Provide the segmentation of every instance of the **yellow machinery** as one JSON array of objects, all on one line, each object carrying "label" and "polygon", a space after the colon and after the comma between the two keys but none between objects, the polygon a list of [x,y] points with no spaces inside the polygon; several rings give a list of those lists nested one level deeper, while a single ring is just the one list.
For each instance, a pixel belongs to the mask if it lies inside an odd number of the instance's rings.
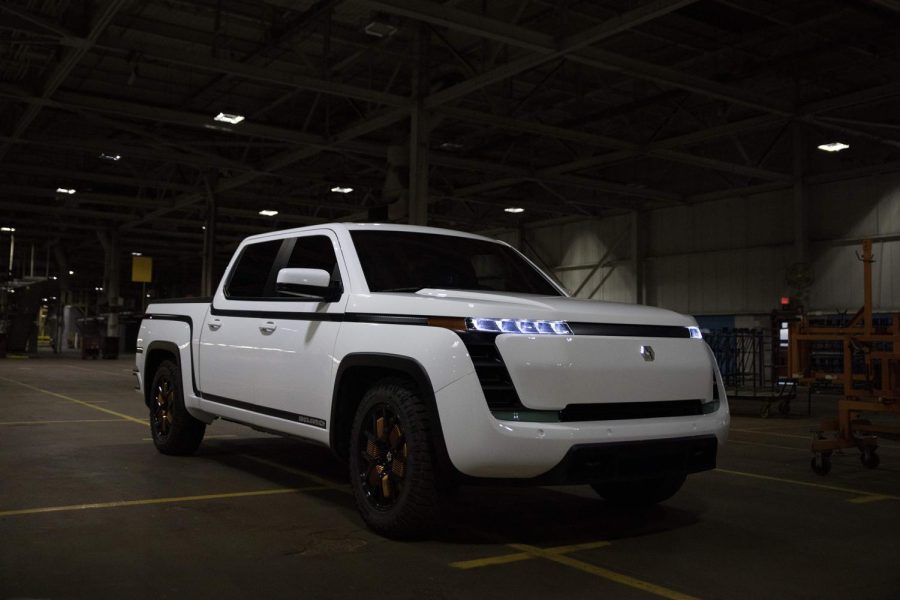
[{"label": "yellow machinery", "polygon": [[[900,427],[875,424],[861,418],[861,413],[892,413],[900,416],[900,315],[894,315],[877,323],[873,320],[872,301],[872,241],[867,239],[863,244],[862,261],[864,265],[864,306],[846,323],[839,326],[812,326],[806,317],[791,324],[789,342],[789,369],[802,385],[813,385],[826,379],[830,384],[843,387],[843,398],[838,401],[837,419],[824,421],[813,434],[811,467],[817,474],[824,475],[830,471],[832,454],[835,449],[857,447],[860,451],[862,464],[869,468],[876,468],[880,462],[877,452],[877,433],[900,434]],[[816,347],[824,345],[842,350],[839,354],[843,367],[841,371],[828,373],[819,372],[811,359]]]}]

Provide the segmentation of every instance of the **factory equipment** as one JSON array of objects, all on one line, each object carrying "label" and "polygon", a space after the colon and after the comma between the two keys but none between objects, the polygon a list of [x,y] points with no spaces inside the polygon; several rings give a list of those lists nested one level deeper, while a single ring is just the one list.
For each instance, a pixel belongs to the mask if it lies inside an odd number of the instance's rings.
[{"label": "factory equipment", "polygon": [[790,324],[789,349],[789,369],[802,385],[817,385],[824,381],[842,388],[843,396],[838,402],[837,418],[822,422],[813,432],[811,468],[818,474],[825,475],[831,470],[831,454],[836,448],[859,448],[862,465],[874,469],[879,463],[877,433],[900,434],[900,427],[870,421],[862,418],[863,413],[888,413],[900,416],[900,315],[887,316],[876,319],[873,315],[872,286],[872,241],[866,240],[859,258],[864,265],[864,305],[854,316],[825,321],[805,318]]}]

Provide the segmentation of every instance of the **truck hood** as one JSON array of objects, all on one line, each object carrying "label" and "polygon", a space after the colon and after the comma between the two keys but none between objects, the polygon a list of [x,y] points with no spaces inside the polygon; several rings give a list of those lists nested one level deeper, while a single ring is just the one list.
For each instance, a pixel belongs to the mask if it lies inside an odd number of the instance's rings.
[{"label": "truck hood", "polygon": [[425,288],[415,293],[381,293],[355,294],[350,298],[347,308],[347,312],[431,316],[501,318],[547,320],[564,320],[573,322],[689,326],[697,325],[695,320],[691,317],[663,309],[645,306],[556,296],[540,296],[536,295]]}]

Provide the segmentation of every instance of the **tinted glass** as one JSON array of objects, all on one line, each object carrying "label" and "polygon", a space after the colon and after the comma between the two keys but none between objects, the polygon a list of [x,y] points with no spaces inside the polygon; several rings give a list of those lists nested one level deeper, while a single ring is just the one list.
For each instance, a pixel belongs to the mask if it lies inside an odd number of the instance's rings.
[{"label": "tinted glass", "polygon": [[283,241],[281,239],[247,245],[243,250],[234,269],[225,291],[226,295],[230,298],[257,298],[271,296],[271,290],[267,289],[271,271]]},{"label": "tinted glass", "polygon": [[340,276],[332,240],[326,236],[317,235],[297,238],[291,255],[285,268],[310,268],[326,270],[331,275],[333,281],[340,281]]},{"label": "tinted glass", "polygon": [[413,292],[426,288],[496,291],[557,296],[561,295],[542,275],[516,252],[503,244],[457,236],[391,231],[353,231],[351,233],[370,292]]}]

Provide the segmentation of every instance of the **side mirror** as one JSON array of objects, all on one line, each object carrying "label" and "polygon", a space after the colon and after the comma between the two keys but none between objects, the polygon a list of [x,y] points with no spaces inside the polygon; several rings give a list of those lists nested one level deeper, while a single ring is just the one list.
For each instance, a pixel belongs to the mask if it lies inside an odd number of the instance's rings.
[{"label": "side mirror", "polygon": [[326,271],[321,269],[293,268],[284,268],[279,270],[276,281],[276,291],[281,296],[297,297],[297,299],[316,300],[331,302],[340,298],[342,291],[341,282],[332,282],[330,274]]}]

